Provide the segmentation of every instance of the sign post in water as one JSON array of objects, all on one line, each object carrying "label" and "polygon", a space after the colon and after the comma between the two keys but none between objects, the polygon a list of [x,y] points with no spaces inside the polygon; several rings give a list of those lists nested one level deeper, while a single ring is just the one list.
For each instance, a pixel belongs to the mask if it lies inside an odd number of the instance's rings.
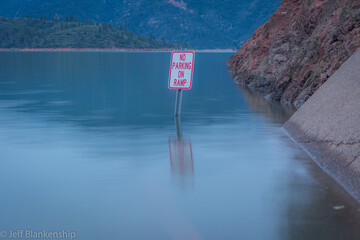
[{"label": "sign post in water", "polygon": [[182,93],[182,89],[191,89],[192,85],[193,72],[195,52],[191,51],[174,51],[171,55],[170,71],[169,76],[169,81],[168,85],[169,89],[177,89],[177,92],[175,104],[175,113],[174,111],[175,116],[180,116],[181,107]]}]

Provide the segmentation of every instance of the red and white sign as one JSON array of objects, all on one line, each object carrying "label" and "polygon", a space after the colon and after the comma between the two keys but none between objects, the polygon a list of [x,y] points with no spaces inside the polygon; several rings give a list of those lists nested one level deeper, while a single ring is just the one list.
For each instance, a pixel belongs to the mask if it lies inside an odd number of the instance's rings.
[{"label": "red and white sign", "polygon": [[171,55],[171,62],[170,67],[169,82],[168,87],[171,89],[190,89],[192,86],[193,70],[195,53],[192,51],[174,51]]}]

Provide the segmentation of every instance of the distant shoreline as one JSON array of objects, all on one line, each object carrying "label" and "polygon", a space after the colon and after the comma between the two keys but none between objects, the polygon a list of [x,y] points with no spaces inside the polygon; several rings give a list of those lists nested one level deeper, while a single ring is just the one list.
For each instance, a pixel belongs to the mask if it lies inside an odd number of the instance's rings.
[{"label": "distant shoreline", "polygon": [[[127,48],[0,48],[0,52],[169,52],[174,51],[179,49],[155,49]],[[188,49],[189,51],[202,52],[236,52],[236,50],[230,49]]]}]

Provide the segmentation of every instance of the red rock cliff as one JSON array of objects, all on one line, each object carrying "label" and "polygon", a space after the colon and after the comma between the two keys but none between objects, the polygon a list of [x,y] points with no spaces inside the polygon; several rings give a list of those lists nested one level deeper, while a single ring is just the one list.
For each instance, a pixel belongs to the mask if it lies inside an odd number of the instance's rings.
[{"label": "red rock cliff", "polygon": [[299,108],[360,46],[360,0],[283,0],[279,8],[264,25],[257,29],[252,37],[246,43],[229,61],[229,70],[235,81],[266,93],[268,99],[285,103],[292,103]]}]

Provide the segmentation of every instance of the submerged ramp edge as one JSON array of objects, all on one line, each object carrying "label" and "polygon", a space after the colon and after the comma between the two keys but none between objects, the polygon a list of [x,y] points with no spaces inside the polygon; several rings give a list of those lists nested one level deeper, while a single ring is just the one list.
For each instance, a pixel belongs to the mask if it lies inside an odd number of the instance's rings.
[{"label": "submerged ramp edge", "polygon": [[360,203],[360,49],[358,49],[308,100],[285,124],[284,128],[294,140],[300,144],[319,165],[322,169],[335,179]]}]

